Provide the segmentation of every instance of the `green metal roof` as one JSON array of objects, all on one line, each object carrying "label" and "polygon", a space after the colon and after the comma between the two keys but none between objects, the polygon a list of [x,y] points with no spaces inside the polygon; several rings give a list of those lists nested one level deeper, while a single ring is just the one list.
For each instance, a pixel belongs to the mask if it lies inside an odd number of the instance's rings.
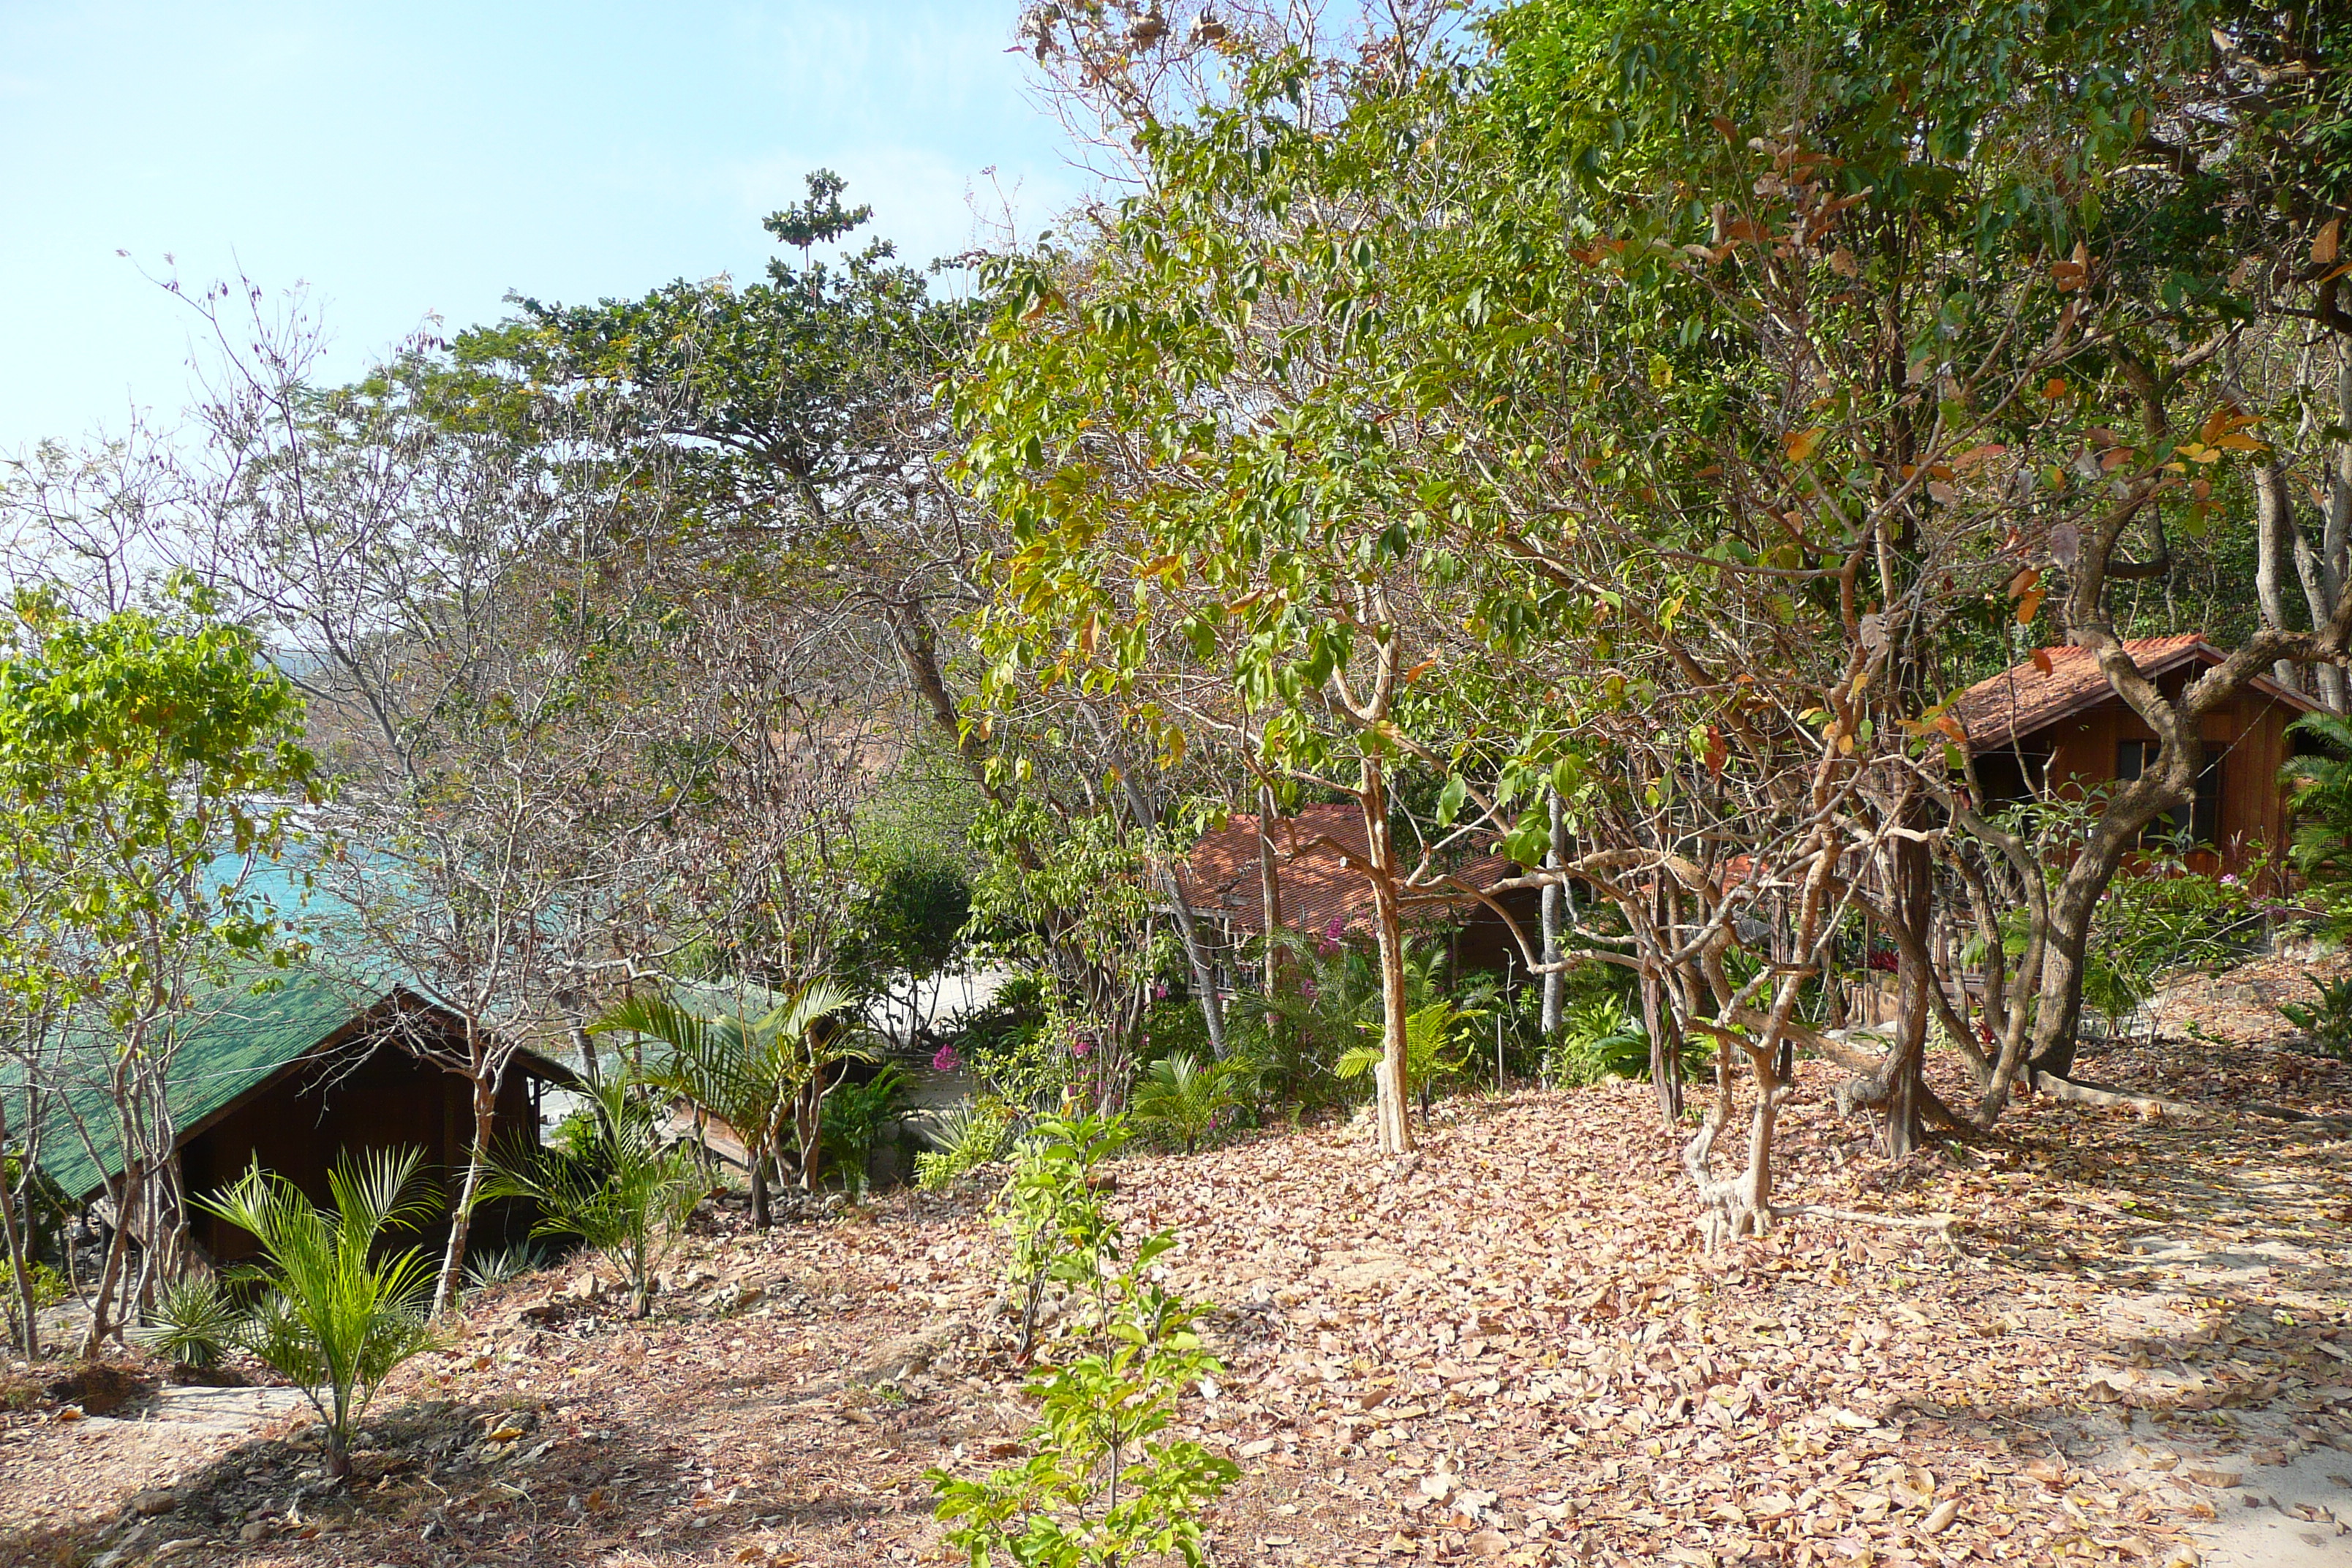
[{"label": "green metal roof", "polygon": [[[178,1040],[167,1079],[172,1123],[181,1135],[297,1060],[383,998],[361,995],[348,984],[319,972],[296,969],[257,995],[247,987],[225,988]],[[62,1110],[49,1118],[43,1140],[40,1166],[71,1198],[87,1198],[121,1170],[119,1133],[110,1100],[101,1088],[86,1081],[67,1090],[100,1159],[96,1160]],[[10,1123],[19,1124],[13,1106]]]}]

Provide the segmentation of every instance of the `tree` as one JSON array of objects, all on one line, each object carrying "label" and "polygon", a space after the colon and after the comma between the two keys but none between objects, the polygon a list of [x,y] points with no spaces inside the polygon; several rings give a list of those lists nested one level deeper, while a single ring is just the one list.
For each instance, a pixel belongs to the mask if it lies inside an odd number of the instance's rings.
[{"label": "tree", "polygon": [[[7,983],[27,1029],[61,1027],[60,1000],[75,1010],[68,1056],[50,1055],[55,1104],[101,1169],[112,1166],[116,1226],[98,1283],[85,1354],[114,1331],[117,1295],[134,1300],[181,1268],[184,1223],[168,1084],[179,1038],[221,989],[289,959],[283,922],[250,885],[252,868],[297,841],[296,812],[320,802],[315,759],[300,743],[301,703],[249,629],[220,619],[217,597],[184,577],[169,579],[158,605],[91,617],[71,611],[56,590],[21,589],[0,658],[0,765],[16,871],[13,928],[0,932]],[[139,1278],[124,1277],[136,1232],[146,1237]]]},{"label": "tree", "polygon": [[659,452],[685,476],[696,525],[685,546],[760,583],[767,594],[839,612],[839,635],[897,663],[919,720],[975,765],[983,752],[961,725],[941,642],[943,610],[974,605],[982,598],[971,574],[982,541],[934,467],[943,435],[930,388],[970,330],[971,306],[932,297],[922,271],[897,261],[891,244],[877,238],[833,265],[812,258],[814,247],[844,243],[870,217],[870,208],[842,206],[843,180],[822,169],[806,176],[809,200],[772,214],[763,226],[801,253],[799,265],[772,259],[764,282],[676,281],[641,298],[569,306],[526,298],[512,320],[462,334],[452,344],[452,379],[487,407],[530,406],[548,386],[610,391],[627,417],[598,437],[612,447]]},{"label": "tree", "polygon": [[801,1185],[813,1187],[819,1144],[807,1124],[814,1118],[820,1128],[824,1098],[834,1086],[824,1075],[845,1059],[866,1053],[839,1025],[856,1002],[853,992],[827,980],[809,983],[763,1012],[706,1016],[672,997],[628,998],[598,1021],[597,1032],[632,1035],[657,1043],[662,1051],[646,1071],[646,1083],[680,1098],[726,1124],[746,1151],[753,1226],[769,1225],[768,1179],[782,1158],[787,1131],[798,1137]]}]

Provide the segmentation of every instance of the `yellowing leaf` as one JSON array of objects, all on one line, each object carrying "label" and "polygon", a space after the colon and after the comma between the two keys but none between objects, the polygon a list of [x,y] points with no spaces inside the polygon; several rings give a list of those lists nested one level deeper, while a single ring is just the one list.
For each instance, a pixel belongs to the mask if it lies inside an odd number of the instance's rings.
[{"label": "yellowing leaf", "polygon": [[1784,437],[1784,443],[1790,460],[1800,463],[1809,461],[1817,450],[1827,433],[1826,428],[1818,427],[1802,432],[1792,433]]}]

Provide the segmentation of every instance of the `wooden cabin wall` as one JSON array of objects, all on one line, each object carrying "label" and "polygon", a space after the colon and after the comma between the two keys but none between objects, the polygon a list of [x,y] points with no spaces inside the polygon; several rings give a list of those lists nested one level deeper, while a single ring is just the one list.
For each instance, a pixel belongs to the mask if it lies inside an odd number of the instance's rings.
[{"label": "wooden cabin wall", "polygon": [[[2207,716],[2201,734],[2209,761],[2218,755],[2223,763],[2216,850],[2191,853],[2188,863],[2196,869],[2243,872],[2273,860],[2283,849],[2287,837],[2287,814],[2277,775],[2290,751],[2285,730],[2296,712],[2258,690],[2244,690],[2221,713]],[[2132,740],[2154,742],[2155,733],[2126,703],[2117,698],[2027,738],[2025,750],[2048,749],[2050,779],[2071,782],[2077,792],[2115,780],[2117,743]],[[2168,696],[2177,699],[2186,677],[2175,673],[2159,682]]]},{"label": "wooden cabin wall", "polygon": [[[453,1203],[463,1179],[472,1131],[471,1086],[460,1076],[427,1066],[394,1045],[383,1045],[358,1062],[310,1063],[249,1098],[181,1145],[182,1173],[190,1195],[209,1194],[236,1180],[254,1163],[290,1180],[317,1205],[329,1203],[328,1173],[340,1156],[364,1157],[378,1151],[419,1148],[425,1152],[423,1178],[434,1182],[446,1203]],[[511,1069],[499,1097],[498,1121],[500,1140],[520,1135],[537,1141],[536,1115],[529,1079]],[[238,1261],[257,1252],[254,1237],[217,1217],[191,1215],[191,1235],[218,1264]],[[469,1244],[505,1247],[525,1239],[530,1217],[511,1205],[486,1205],[478,1214]],[[436,1247],[447,1234],[446,1215],[404,1238]]]}]

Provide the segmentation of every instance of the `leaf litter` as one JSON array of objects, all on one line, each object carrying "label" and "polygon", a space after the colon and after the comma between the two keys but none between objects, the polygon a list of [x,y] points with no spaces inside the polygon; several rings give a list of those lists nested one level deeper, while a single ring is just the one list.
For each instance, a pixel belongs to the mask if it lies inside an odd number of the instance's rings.
[{"label": "leaf litter", "polygon": [[[1219,1563],[1596,1564],[2194,1563],[2215,1517],[2294,1455],[2352,1447],[2352,1286],[2342,1240],[2352,1205],[2352,1071],[2247,1027],[2241,1039],[2087,1050],[2084,1076],[2196,1102],[2201,1114],[2157,1118],[2035,1098],[2011,1112],[1997,1141],[1886,1162],[1827,1105],[1832,1069],[1811,1062],[1782,1126],[1780,1195],[1859,1213],[1950,1219],[1949,1234],[1803,1217],[1711,1257],[1701,1252],[1687,1191],[1643,1085],[1444,1102],[1415,1157],[1381,1163],[1362,1124],[1258,1135],[1193,1156],[1125,1160],[1116,1199],[1130,1229],[1172,1227],[1171,1284],[1215,1305],[1209,1333],[1228,1368],[1186,1412],[1186,1432],[1235,1457],[1246,1477],[1211,1521]],[[943,1196],[907,1193],[757,1237],[723,1209],[683,1249],[652,1321],[632,1325],[576,1267],[478,1295],[446,1351],[406,1368],[385,1392],[349,1495],[307,1490],[298,1423],[177,1479],[170,1510],[44,1510],[0,1479],[0,1555],[12,1562],[74,1561],[128,1543],[121,1564],[190,1554],[236,1563],[863,1563],[939,1561],[926,1468],[980,1470],[1018,1457],[1029,1415],[1011,1354],[982,1180]],[[65,1430],[39,1412],[6,1418],[27,1459]]]}]

